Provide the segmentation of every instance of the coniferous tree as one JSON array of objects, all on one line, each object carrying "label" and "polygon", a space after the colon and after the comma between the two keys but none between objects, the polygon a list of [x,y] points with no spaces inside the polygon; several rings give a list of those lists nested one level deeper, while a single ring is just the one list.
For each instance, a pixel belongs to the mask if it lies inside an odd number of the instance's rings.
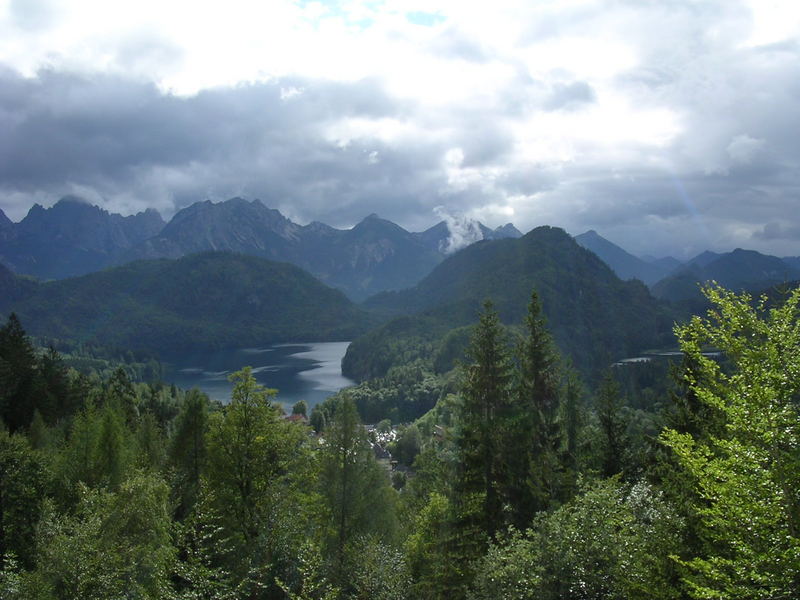
[{"label": "coniferous tree", "polygon": [[0,571],[4,568],[7,557],[13,554],[24,566],[32,566],[35,531],[39,515],[45,484],[45,474],[43,461],[39,453],[33,451],[24,436],[19,434],[11,434],[0,428]]},{"label": "coniferous tree", "polygon": [[119,366],[114,372],[107,383],[106,396],[107,402],[114,403],[120,407],[124,416],[125,422],[131,428],[138,417],[138,409],[136,405],[136,392],[130,378],[123,367]]},{"label": "coniferous tree", "polygon": [[107,485],[109,489],[117,489],[124,479],[129,465],[130,453],[130,436],[124,422],[124,418],[119,408],[113,405],[106,405],[100,413],[98,434],[93,463],[96,469],[97,480]]},{"label": "coniferous tree", "polygon": [[271,477],[278,468],[279,440],[276,434],[277,411],[270,401],[277,391],[265,388],[257,383],[249,366],[229,376],[234,383],[231,402],[222,413],[216,413],[210,423],[207,437],[210,481],[217,491],[220,500],[228,506],[228,512],[233,518],[232,527],[245,545],[250,546],[258,536],[262,514],[259,504],[269,486]]},{"label": "coniferous tree", "polygon": [[487,543],[504,525],[502,490],[506,475],[504,465],[503,436],[507,433],[502,425],[507,418],[509,409],[512,373],[503,327],[491,302],[487,301],[472,338],[468,354],[471,362],[466,368],[461,407],[455,440],[458,458],[458,465],[453,488],[453,503],[456,514],[459,547],[456,551],[467,564],[481,555]]},{"label": "coniferous tree", "polygon": [[34,350],[16,314],[12,313],[7,322],[0,330],[0,417],[11,432],[27,428],[31,421],[36,407],[35,388],[37,363]]},{"label": "coniferous tree", "polygon": [[563,397],[562,405],[560,410],[563,436],[563,442],[561,452],[561,462],[563,469],[563,474],[561,496],[562,500],[566,501],[572,498],[577,490],[578,475],[580,468],[580,433],[582,425],[581,397],[582,387],[579,377],[576,372],[570,370],[567,374]]},{"label": "coniferous tree", "polygon": [[170,463],[176,468],[176,483],[178,502],[177,514],[179,518],[185,516],[194,504],[200,489],[200,478],[205,466],[206,456],[206,433],[208,425],[208,413],[206,400],[198,390],[192,389],[187,395],[178,417],[169,452]]},{"label": "coniferous tree", "polygon": [[627,445],[626,425],[623,415],[619,387],[612,374],[609,370],[605,375],[598,391],[596,408],[600,429],[600,469],[603,477],[609,477],[623,472],[625,465],[625,456]]},{"label": "coniferous tree", "polygon": [[546,326],[537,294],[533,292],[524,323],[525,335],[518,349],[519,368],[514,409],[512,443],[508,444],[507,459],[510,471],[508,477],[508,501],[512,511],[512,522],[519,530],[528,527],[535,514],[552,506],[561,494],[563,474],[560,451],[562,433],[559,418],[560,398],[560,359]]}]

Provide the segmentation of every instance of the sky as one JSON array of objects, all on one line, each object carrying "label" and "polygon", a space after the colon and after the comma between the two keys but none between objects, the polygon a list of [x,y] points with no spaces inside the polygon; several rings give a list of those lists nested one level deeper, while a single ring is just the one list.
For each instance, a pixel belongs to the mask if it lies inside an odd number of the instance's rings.
[{"label": "sky", "polygon": [[706,249],[724,252],[740,246],[782,256],[800,254],[800,3],[795,0],[494,0],[490,3],[459,0],[241,0],[212,1],[0,0],[0,208],[15,222],[36,202],[48,207],[64,195],[78,195],[110,211],[131,214],[152,206],[166,218],[195,201],[255,197],[301,224],[316,220],[344,228],[373,212],[417,232],[446,216],[479,220],[492,227],[512,222],[523,232],[540,225],[560,226],[575,235],[591,228],[634,253],[686,258]]}]

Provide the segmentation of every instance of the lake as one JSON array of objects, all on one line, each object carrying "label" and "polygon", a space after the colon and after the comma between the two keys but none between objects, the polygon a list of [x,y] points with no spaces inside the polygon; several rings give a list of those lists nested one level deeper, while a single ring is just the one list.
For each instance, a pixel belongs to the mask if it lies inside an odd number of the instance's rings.
[{"label": "lake", "polygon": [[272,345],[259,348],[248,348],[211,352],[201,352],[183,357],[171,363],[171,370],[165,378],[179,387],[187,389],[196,387],[214,399],[224,402],[230,402],[232,385],[226,377],[245,366],[251,366],[258,383],[279,390],[277,400],[288,407],[300,400],[305,400],[309,409],[337,391],[355,383],[341,374],[341,361],[350,342],[322,342]]}]

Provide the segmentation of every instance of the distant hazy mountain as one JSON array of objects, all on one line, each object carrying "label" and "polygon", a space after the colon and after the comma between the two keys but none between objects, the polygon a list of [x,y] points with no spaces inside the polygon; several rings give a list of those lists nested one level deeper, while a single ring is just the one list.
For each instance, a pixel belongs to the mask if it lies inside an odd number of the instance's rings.
[{"label": "distant hazy mountain", "polygon": [[447,258],[416,286],[407,290],[379,294],[365,302],[366,307],[388,314],[402,315],[353,342],[343,363],[348,375],[360,379],[378,376],[397,361],[419,357],[435,361],[440,357],[458,357],[468,337],[460,328],[476,322],[483,301],[488,298],[493,300],[504,322],[514,324],[521,322],[533,289],[539,294],[548,323],[561,349],[584,371],[594,373],[620,358],[647,347],[655,347],[669,338],[672,321],[642,283],[635,281],[622,281],[593,253],[582,248],[560,228],[538,227],[521,238],[478,242]]},{"label": "distant hazy mountain", "polygon": [[148,351],[162,356],[181,353],[188,350],[247,346],[289,341],[346,340],[366,330],[369,317],[337,290],[329,288],[296,266],[244,255],[222,252],[206,252],[174,260],[166,259],[139,261],[80,277],[42,283],[31,281],[0,268],[0,312],[17,312],[29,334],[73,340],[103,346]]},{"label": "distant hazy mountain", "polygon": [[0,236],[0,261],[16,272],[32,275],[44,279],[70,277],[99,270],[115,262],[124,251],[159,232],[164,224],[159,214],[152,209],[127,217],[108,212],[74,197],[64,197],[48,210],[36,203],[20,223],[3,226],[4,235]]},{"label": "distant hazy mountain", "polygon": [[695,265],[702,268],[721,258],[724,254],[717,253],[710,251],[704,251],[691,259],[685,263],[688,266]]},{"label": "distant hazy mountain", "polygon": [[625,280],[636,278],[648,285],[652,285],[672,271],[673,267],[663,264],[658,261],[648,262],[633,255],[599,235],[596,231],[590,230],[574,237],[575,241],[580,245],[593,252],[614,271],[619,278]]},{"label": "distant hazy mountain", "polygon": [[796,256],[794,257],[783,257],[782,259],[784,263],[795,269],[800,270],[800,257]]},{"label": "distant hazy mountain", "polygon": [[681,267],[684,263],[681,261],[671,256],[658,258],[647,255],[639,257],[646,262],[655,265],[669,273]]},{"label": "distant hazy mountain", "polygon": [[759,291],[774,285],[800,278],[800,271],[778,257],[766,255],[750,250],[737,249],[730,253],[718,254],[711,252],[705,252],[690,261],[676,272],[655,284],[652,289],[655,296],[674,302],[702,303],[703,297],[699,290],[700,285],[713,280],[725,287],[737,291]]}]

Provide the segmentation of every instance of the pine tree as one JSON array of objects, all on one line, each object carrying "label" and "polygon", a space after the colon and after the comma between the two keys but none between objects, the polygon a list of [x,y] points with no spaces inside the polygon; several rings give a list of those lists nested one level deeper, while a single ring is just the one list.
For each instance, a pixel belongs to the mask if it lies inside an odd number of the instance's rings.
[{"label": "pine tree", "polygon": [[227,504],[228,512],[233,518],[232,526],[244,544],[251,545],[258,537],[262,514],[259,505],[278,466],[279,442],[276,429],[277,411],[270,401],[277,391],[265,388],[256,382],[250,367],[246,367],[228,377],[234,384],[231,403],[226,406],[224,413],[216,413],[210,423],[207,437],[210,481],[222,503]]},{"label": "pine tree", "polygon": [[582,384],[577,373],[570,370],[567,374],[562,403],[560,410],[563,436],[563,442],[561,452],[561,462],[563,469],[563,474],[561,494],[561,500],[568,501],[577,493],[578,481],[578,475],[580,468],[580,434],[583,417],[581,407]]}]

